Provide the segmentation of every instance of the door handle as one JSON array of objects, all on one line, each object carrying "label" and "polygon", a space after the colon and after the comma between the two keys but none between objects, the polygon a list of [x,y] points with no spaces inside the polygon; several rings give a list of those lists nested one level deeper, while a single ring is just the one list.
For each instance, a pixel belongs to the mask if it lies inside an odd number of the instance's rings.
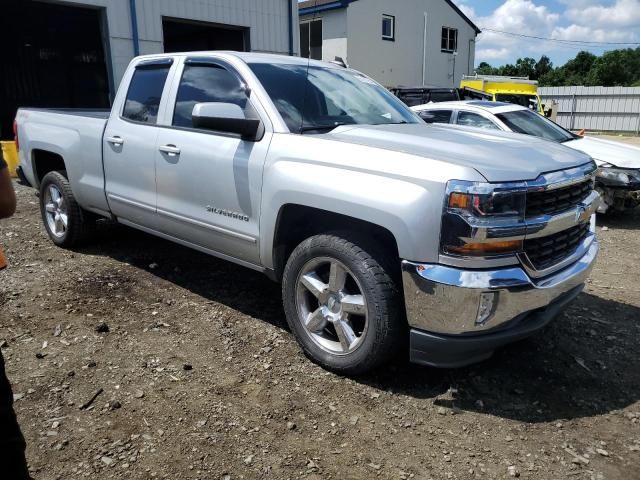
[{"label": "door handle", "polygon": [[170,145],[166,145],[159,147],[160,151],[169,155],[170,156],[176,156],[180,154],[181,150],[177,147],[174,145],[168,144]]},{"label": "door handle", "polygon": [[108,143],[110,143],[114,145],[115,146],[119,146],[123,145],[124,141],[121,136],[111,136],[106,139]]}]

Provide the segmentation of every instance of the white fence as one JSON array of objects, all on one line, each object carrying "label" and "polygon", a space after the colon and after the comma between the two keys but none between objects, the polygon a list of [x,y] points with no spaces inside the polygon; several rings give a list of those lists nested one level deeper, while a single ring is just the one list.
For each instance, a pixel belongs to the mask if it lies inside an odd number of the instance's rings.
[{"label": "white fence", "polygon": [[611,131],[632,132],[640,135],[640,87],[593,87],[571,86],[569,87],[540,87],[538,91],[543,103],[550,105],[551,101],[559,103],[557,122],[565,128],[575,130],[584,129],[598,131]]}]

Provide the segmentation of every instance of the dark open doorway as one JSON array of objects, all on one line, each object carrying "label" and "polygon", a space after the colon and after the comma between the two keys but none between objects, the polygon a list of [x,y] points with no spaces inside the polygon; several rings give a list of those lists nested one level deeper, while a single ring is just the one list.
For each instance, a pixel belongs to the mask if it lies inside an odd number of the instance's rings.
[{"label": "dark open doorway", "polygon": [[27,0],[3,0],[0,18],[0,57],[2,64],[0,71],[0,139],[12,138],[12,121],[19,106],[48,107],[109,108],[111,86],[105,45],[106,27],[103,10]]},{"label": "dark open doorway", "polygon": [[163,17],[163,31],[164,51],[168,53],[189,51],[222,50],[249,51],[249,29],[245,27],[240,27],[203,22],[199,22]]}]

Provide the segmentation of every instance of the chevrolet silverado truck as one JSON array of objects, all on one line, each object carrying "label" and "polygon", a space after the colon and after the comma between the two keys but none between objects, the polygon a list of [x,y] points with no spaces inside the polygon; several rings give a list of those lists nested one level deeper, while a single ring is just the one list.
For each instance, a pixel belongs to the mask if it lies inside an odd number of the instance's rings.
[{"label": "chevrolet silverado truck", "polygon": [[284,310],[291,330],[307,357],[331,370],[355,376],[408,353],[411,361],[432,366],[459,367],[488,358],[497,347],[529,336],[546,325],[580,292],[598,254],[593,218],[600,197],[594,190],[595,165],[590,156],[535,137],[428,125],[384,88],[362,73],[335,65],[286,56],[232,52],[201,52],[145,56],[134,59],[124,76],[110,112],[20,108],[15,126],[23,173],[39,193],[42,220],[53,243],[67,249],[89,239],[97,218],[104,217],[262,272],[281,282]]}]

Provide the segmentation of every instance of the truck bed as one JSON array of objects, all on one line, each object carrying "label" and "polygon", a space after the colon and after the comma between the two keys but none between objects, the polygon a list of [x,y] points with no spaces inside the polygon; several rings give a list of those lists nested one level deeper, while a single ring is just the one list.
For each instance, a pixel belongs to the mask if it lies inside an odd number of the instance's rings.
[{"label": "truck bed", "polygon": [[38,161],[53,161],[50,156],[42,160],[41,151],[57,154],[64,159],[67,175],[72,185],[76,198],[86,209],[98,212],[109,211],[104,192],[104,179],[102,163],[103,134],[111,111],[100,109],[83,109],[19,108],[17,118],[20,125],[20,163],[29,183],[37,187],[42,171],[49,171],[46,165],[38,167]]},{"label": "truck bed", "polygon": [[30,111],[34,111],[54,113],[59,114],[66,115],[79,116],[107,120],[110,114],[110,109],[91,109],[69,108],[35,108],[27,107],[25,108],[21,108],[21,110]]}]

